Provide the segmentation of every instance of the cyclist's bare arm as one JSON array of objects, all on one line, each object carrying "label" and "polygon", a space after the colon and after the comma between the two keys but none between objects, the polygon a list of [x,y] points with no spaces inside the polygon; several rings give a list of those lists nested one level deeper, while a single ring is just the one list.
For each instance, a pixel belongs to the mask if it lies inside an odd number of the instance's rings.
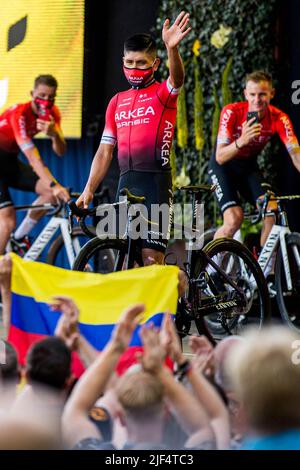
[{"label": "cyclist's bare arm", "polygon": [[[34,146],[23,150],[23,152],[27,158],[34,171],[45,184],[45,186],[52,190],[54,196],[58,197],[65,201],[69,201],[70,197],[67,190],[58,183],[50,171],[45,165],[39,153],[38,149]],[[55,186],[50,186],[51,182],[56,182]]]},{"label": "cyclist's bare arm", "polygon": [[280,139],[285,146],[291,158],[294,165],[299,172],[300,170],[300,149],[298,140],[296,135],[294,131],[293,125],[288,115],[282,113],[280,119],[278,119],[276,123],[277,127],[276,129]]},{"label": "cyclist's bare arm", "polygon": [[249,121],[243,123],[242,133],[240,137],[231,143],[227,144],[222,143],[217,145],[216,154],[216,161],[221,165],[231,160],[237,156],[239,152],[239,148],[242,148],[247,145],[254,138],[260,134],[261,126],[260,124],[253,124],[255,117]]},{"label": "cyclist's bare arm", "polygon": [[54,135],[50,136],[52,141],[52,148],[54,152],[55,152],[57,156],[62,157],[66,151],[67,147],[62,131],[59,125],[55,123],[54,130]]},{"label": "cyclist's bare arm", "polygon": [[83,206],[85,209],[89,204],[92,200],[95,192],[99,185],[103,180],[110,166],[113,155],[114,145],[108,144],[100,143],[92,164],[89,177],[83,192],[76,202],[79,207]]},{"label": "cyclist's bare arm", "polygon": [[171,27],[169,18],[164,23],[162,33],[162,37],[166,47],[168,55],[169,66],[170,74],[169,78],[171,86],[176,89],[182,87],[184,80],[184,66],[180,55],[178,49],[179,44],[185,36],[189,33],[191,29],[188,25],[189,19],[189,14],[182,11],[178,16]]},{"label": "cyclist's bare arm", "polygon": [[293,148],[289,153],[291,157],[293,163],[297,170],[300,172],[300,146]]}]

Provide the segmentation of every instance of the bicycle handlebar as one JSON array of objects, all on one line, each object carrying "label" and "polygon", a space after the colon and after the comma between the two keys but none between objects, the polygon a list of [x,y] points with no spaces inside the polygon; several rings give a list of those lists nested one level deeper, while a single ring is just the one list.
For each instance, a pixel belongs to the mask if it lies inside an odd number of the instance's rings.
[{"label": "bicycle handlebar", "polygon": [[289,200],[289,201],[293,200],[300,199],[300,195],[298,195],[276,196],[274,192],[270,190],[267,190],[265,194],[264,193],[263,198],[258,198],[257,201],[258,213],[257,217],[254,218],[252,222],[253,225],[261,221],[261,219],[265,216],[267,209],[269,201],[274,201],[279,202],[285,200]]},{"label": "bicycle handlebar", "polygon": [[84,218],[90,215],[94,215],[96,212],[96,208],[81,208],[76,205],[75,201],[71,200],[70,199],[67,203],[70,209],[72,217],[74,215],[80,218]]}]

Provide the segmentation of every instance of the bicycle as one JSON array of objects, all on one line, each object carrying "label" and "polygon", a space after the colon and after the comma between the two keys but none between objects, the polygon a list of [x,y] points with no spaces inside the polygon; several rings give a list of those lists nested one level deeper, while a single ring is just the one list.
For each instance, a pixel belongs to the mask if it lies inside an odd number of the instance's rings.
[{"label": "bicycle", "polygon": [[[299,332],[300,330],[300,314],[299,310],[300,292],[300,233],[292,232],[289,227],[287,214],[284,205],[284,201],[288,201],[300,199],[300,195],[276,196],[273,191],[267,190],[262,199],[258,200],[258,214],[252,219],[252,226],[258,223],[267,216],[271,216],[275,217],[275,222],[267,239],[263,247],[257,247],[255,243],[259,240],[247,240],[253,243],[253,248],[260,251],[257,260],[263,272],[266,278],[275,257],[275,275],[274,286],[269,284],[269,290],[270,296],[276,296],[277,305],[282,319],[289,327]],[[268,204],[271,200],[277,203],[277,210],[268,210]],[[235,235],[236,240],[243,241],[240,229]],[[214,232],[212,229],[209,236],[213,236]]]},{"label": "bicycle", "polygon": [[[23,256],[25,260],[38,261],[44,252],[46,247],[51,243],[46,255],[46,263],[62,267],[67,264],[71,268],[82,246],[92,237],[96,235],[94,228],[91,226],[86,231],[79,226],[75,227],[70,226],[69,213],[69,209],[67,203],[60,201],[57,205],[48,203],[37,205],[25,205],[15,206],[16,211],[38,210],[43,209],[47,211],[47,215],[51,218],[35,239],[33,243],[28,250]],[[95,194],[95,200],[100,200],[109,199],[108,189],[106,187],[103,191]],[[72,192],[69,197],[75,198],[79,197],[80,193]],[[8,247],[8,251],[13,251],[9,241]],[[57,230],[60,230],[60,234],[57,236]]]},{"label": "bicycle", "polygon": [[[176,317],[176,325],[181,336],[189,335],[192,322],[194,321],[199,334],[205,334],[214,342],[214,335],[207,320],[212,315],[219,315],[223,326],[228,334],[236,333],[250,323],[253,317],[259,328],[270,318],[270,305],[266,283],[261,269],[248,249],[239,242],[229,239],[218,239],[197,250],[192,249],[194,240],[190,237],[187,263],[185,263],[185,270],[188,280],[188,289],[185,296],[179,303],[179,307]],[[132,219],[129,210],[126,229],[126,235],[123,239],[97,238],[92,239],[82,248],[72,268],[83,272],[88,264],[98,273],[99,262],[106,250],[112,250],[114,254],[114,263],[111,267],[111,272],[143,265],[141,251],[138,241],[130,238],[130,230]],[[192,233],[196,233],[198,209],[202,192],[212,191],[212,187],[207,185],[181,187],[182,190],[192,194]],[[69,204],[73,215],[81,218],[83,224],[86,216],[94,214],[97,209],[79,209],[74,202]],[[125,187],[123,191],[127,198],[126,202],[116,203],[115,206],[126,203],[128,211],[131,204],[141,204],[145,198],[133,196]],[[221,254],[227,261],[225,270],[222,265],[218,265],[213,258]],[[226,270],[229,266],[231,271]]]}]

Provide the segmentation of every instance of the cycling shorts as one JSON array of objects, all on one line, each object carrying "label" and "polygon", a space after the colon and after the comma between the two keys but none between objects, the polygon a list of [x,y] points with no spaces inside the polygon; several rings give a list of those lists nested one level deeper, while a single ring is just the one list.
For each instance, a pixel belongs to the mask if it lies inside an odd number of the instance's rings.
[{"label": "cycling shorts", "polygon": [[[153,249],[160,252],[165,252],[168,242],[169,237],[173,206],[172,179],[170,172],[152,172],[132,171],[130,170],[120,176],[116,199],[118,201],[123,198],[119,195],[121,188],[127,188],[134,196],[144,196],[145,200],[143,204],[142,211],[138,211],[137,215],[143,225],[144,231],[139,227],[141,235],[140,239],[141,247]],[[135,211],[139,207],[134,207],[134,215]],[[159,212],[159,205],[161,210]]]},{"label": "cycling shorts", "polygon": [[39,178],[30,166],[19,160],[17,154],[11,154],[0,150],[0,209],[10,206],[13,206],[13,202],[9,191],[9,187],[35,193],[36,184]]},{"label": "cycling shorts", "polygon": [[222,214],[228,208],[236,206],[241,206],[241,197],[251,204],[255,207],[257,198],[266,192],[262,186],[263,180],[256,162],[252,160],[241,160],[235,159],[221,165],[216,162],[215,155],[212,155],[209,165],[209,174],[212,184],[216,185],[215,194]]}]

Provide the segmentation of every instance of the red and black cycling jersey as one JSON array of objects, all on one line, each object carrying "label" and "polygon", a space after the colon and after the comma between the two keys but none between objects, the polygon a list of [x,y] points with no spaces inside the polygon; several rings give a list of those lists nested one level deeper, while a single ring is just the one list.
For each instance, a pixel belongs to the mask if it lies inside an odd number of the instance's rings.
[{"label": "red and black cycling jersey", "polygon": [[[247,145],[241,148],[235,158],[247,158],[257,156],[275,133],[277,133],[283,143],[286,147],[289,154],[292,149],[299,146],[297,138],[294,132],[293,126],[288,115],[284,113],[276,107],[269,105],[263,118],[259,122],[262,126],[260,135],[256,137]],[[247,120],[248,102],[238,102],[227,105],[222,109],[217,140],[217,144],[229,144],[240,137],[242,132],[242,124]]]},{"label": "red and black cycling jersey", "polygon": [[[33,113],[31,101],[26,103],[13,105],[0,115],[0,149],[9,153],[18,153],[20,149],[23,151],[34,146],[32,139],[39,131],[36,126],[37,115]],[[57,107],[54,105],[51,109],[51,114],[56,124],[60,125],[60,113]]]},{"label": "red and black cycling jersey", "polygon": [[106,112],[106,122],[102,136],[101,143],[114,145],[118,144],[118,157],[121,174],[129,170],[144,171],[161,171],[170,170],[170,154],[176,117],[177,100],[180,89],[173,89],[168,79],[162,83],[154,82],[146,87],[138,89],[133,88],[117,94],[111,99]]}]

